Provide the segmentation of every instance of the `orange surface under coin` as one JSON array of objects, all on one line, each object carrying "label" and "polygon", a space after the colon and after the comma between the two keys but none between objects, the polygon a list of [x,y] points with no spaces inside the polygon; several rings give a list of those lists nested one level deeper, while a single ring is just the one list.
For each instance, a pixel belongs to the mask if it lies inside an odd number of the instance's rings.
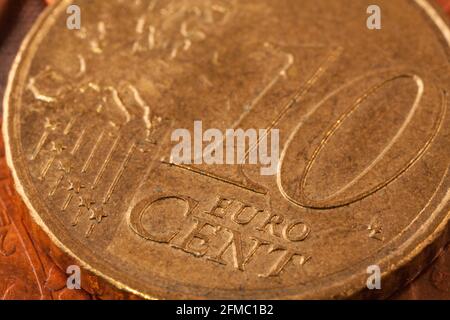
[{"label": "orange surface under coin", "polygon": [[448,13],[450,13],[450,1],[448,0],[437,0],[438,4]]}]

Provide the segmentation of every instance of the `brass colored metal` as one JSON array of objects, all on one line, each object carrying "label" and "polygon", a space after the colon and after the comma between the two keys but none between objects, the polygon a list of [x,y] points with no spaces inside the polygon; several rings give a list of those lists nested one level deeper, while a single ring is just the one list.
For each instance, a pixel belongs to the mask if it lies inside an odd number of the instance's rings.
[{"label": "brass colored metal", "polygon": [[[18,190],[35,220],[61,249],[73,257],[85,268],[118,287],[146,298],[327,298],[386,297],[415,276],[448,241],[449,201],[450,114],[448,107],[450,30],[446,21],[427,0],[377,1],[383,11],[382,30],[369,30],[366,26],[366,11],[371,1],[288,0],[280,1],[197,0],[181,1],[79,1],[82,15],[82,30],[69,30],[66,25],[68,1],[57,1],[41,16],[24,43],[12,71],[5,101],[4,135],[8,161]],[[178,128],[193,130],[194,120],[202,120],[204,128],[280,129],[281,156],[277,176],[261,176],[258,165],[175,165],[170,163],[171,133]],[[382,275],[382,290],[367,290],[368,266],[379,265]]]}]

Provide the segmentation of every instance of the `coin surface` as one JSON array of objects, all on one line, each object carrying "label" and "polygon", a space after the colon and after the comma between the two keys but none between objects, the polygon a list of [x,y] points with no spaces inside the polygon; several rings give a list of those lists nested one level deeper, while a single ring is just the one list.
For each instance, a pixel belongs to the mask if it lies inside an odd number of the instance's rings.
[{"label": "coin surface", "polygon": [[[147,298],[308,298],[385,297],[414,276],[448,240],[450,133],[447,90],[450,83],[448,56],[450,33],[446,22],[428,1],[378,1],[383,13],[381,30],[369,30],[366,24],[369,1],[206,1],[78,1],[82,16],[81,30],[68,29],[68,1],[58,1],[44,13],[26,39],[14,66],[5,100],[4,134],[8,161],[18,189],[34,218],[56,244],[86,268],[119,287]],[[280,162],[275,176],[261,176],[259,165],[179,165],[170,162],[173,131],[184,127],[192,132],[195,120],[201,120],[205,129],[280,129]],[[374,265],[382,272],[382,290],[367,290],[366,284]]]}]

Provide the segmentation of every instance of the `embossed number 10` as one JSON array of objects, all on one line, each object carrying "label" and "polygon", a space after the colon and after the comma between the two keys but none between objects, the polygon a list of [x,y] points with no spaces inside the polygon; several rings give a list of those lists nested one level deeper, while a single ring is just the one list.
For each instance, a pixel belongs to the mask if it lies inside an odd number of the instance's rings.
[{"label": "embossed number 10", "polygon": [[[395,145],[407,129],[423,99],[425,86],[422,78],[413,72],[403,72],[396,70],[383,70],[378,72],[356,78],[330,93],[310,109],[297,123],[290,133],[283,148],[280,156],[276,178],[278,190],[285,199],[296,206],[317,209],[329,209],[347,205],[367,197],[385,187],[392,182],[419,160],[431,144],[442,124],[446,110],[446,95],[443,90],[435,91],[441,94],[440,116],[435,123],[431,134],[407,159],[388,172],[383,172],[381,178],[359,190],[354,185],[361,180],[381,162],[386,155],[390,153]],[[398,80],[410,80],[418,89],[412,105],[404,117],[403,121],[393,137],[376,157],[353,179],[324,199],[309,199],[304,190],[308,176],[314,163],[329,140],[351,114],[359,108],[361,104],[388,84]],[[321,135],[322,139],[320,143],[314,150],[301,175],[296,196],[291,194],[283,187],[282,171],[284,160],[293,140],[307,119],[313,115],[323,104],[343,91],[367,80],[372,76],[384,74],[383,80],[367,89],[346,109],[326,132]],[[326,72],[332,64],[336,62],[343,52],[343,48],[337,47],[330,52],[326,59],[319,67],[312,76],[293,96],[277,115],[267,128],[267,132],[279,124],[291,109],[305,97]],[[193,172],[261,194],[268,194],[267,188],[247,176],[241,163],[237,169],[243,181],[237,181],[195,168],[190,167],[186,168]],[[233,124],[233,128],[237,128],[241,123],[243,119],[250,115],[256,103],[252,103],[247,111]],[[262,135],[254,146],[250,146],[242,163],[245,163],[251,151],[258,146],[262,139],[268,139]],[[267,95],[273,83],[264,89],[262,95]],[[288,55],[288,60],[293,60],[292,56]]]}]

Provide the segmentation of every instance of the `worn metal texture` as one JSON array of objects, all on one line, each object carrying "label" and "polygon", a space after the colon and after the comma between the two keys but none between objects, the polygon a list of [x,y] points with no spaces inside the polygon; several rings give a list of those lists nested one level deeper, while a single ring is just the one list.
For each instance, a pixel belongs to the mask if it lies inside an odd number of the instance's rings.
[{"label": "worn metal texture", "polygon": [[[18,189],[33,217],[50,238],[43,242],[45,247],[54,242],[63,253],[54,255],[58,265],[70,258],[114,286],[147,298],[385,298],[417,275],[448,243],[449,195],[449,113],[447,109],[447,92],[449,85],[448,41],[450,36],[445,20],[428,1],[380,1],[385,13],[382,31],[368,30],[365,24],[367,1],[301,1],[261,2],[223,1],[212,7],[208,1],[155,3],[147,0],[137,3],[114,1],[83,4],[83,30],[75,31],[65,28],[67,1],[59,1],[46,11],[31,31],[14,66],[5,101],[5,136],[8,161]],[[281,163],[276,176],[261,177],[258,166],[181,166],[170,163],[170,133],[177,128],[192,128],[193,120],[201,120],[208,128],[279,128],[281,133]],[[383,290],[366,290],[367,266],[379,265],[383,273]]]}]

